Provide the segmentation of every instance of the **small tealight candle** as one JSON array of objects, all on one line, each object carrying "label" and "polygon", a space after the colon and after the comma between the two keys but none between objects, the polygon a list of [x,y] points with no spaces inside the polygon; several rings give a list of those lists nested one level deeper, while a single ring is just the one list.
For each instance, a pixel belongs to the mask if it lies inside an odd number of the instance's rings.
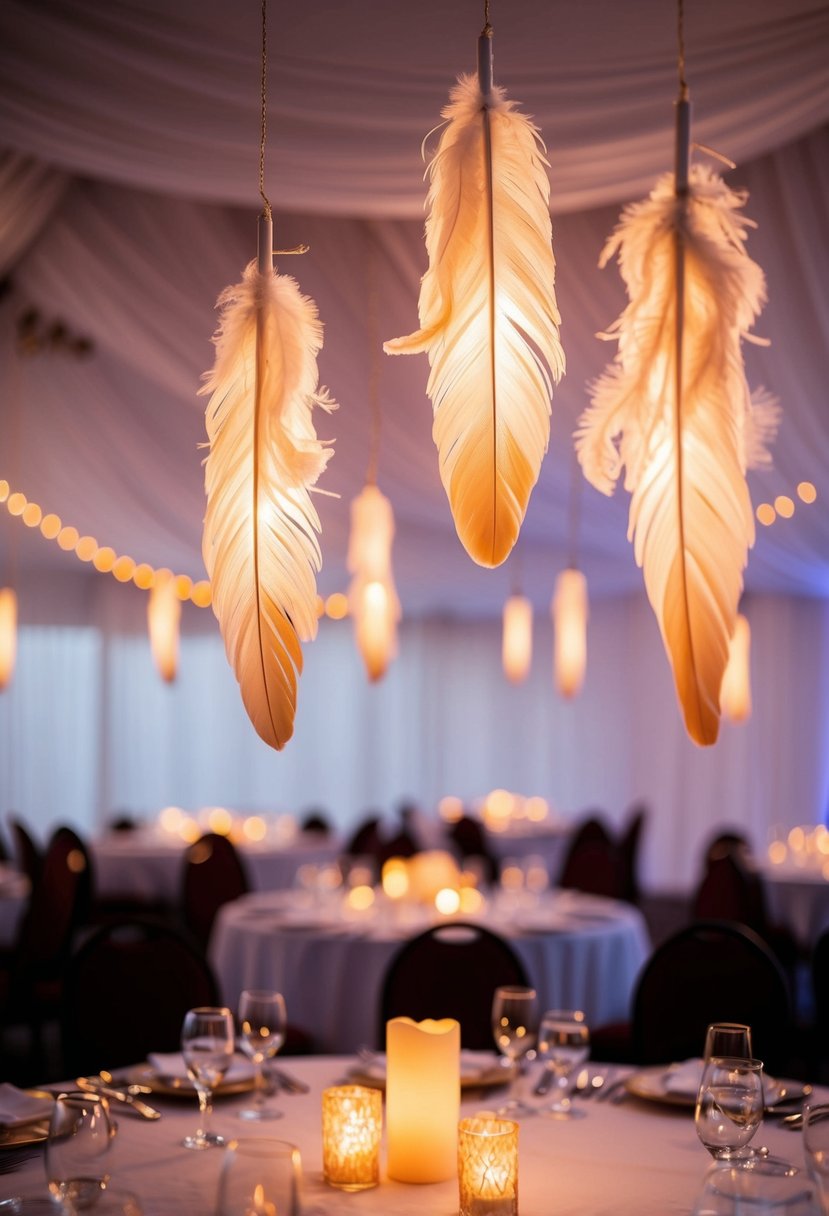
[{"label": "small tealight candle", "polygon": [[331,1185],[347,1191],[356,1191],[376,1186],[379,1181],[379,1155],[382,1125],[382,1096],[379,1090],[358,1086],[341,1086],[324,1089],[322,1098],[323,1169],[325,1181]]},{"label": "small tealight candle", "polygon": [[461,1119],[458,1128],[459,1216],[518,1216],[518,1123],[488,1114]]}]

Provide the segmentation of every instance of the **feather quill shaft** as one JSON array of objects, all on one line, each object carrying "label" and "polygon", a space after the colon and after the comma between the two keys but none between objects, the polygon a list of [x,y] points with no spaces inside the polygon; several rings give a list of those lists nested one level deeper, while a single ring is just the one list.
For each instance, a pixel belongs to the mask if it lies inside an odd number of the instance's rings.
[{"label": "feather quill shaft", "polygon": [[322,329],[314,302],[302,295],[295,279],[272,272],[270,220],[265,234],[260,227],[260,261],[248,265],[242,282],[225,290],[219,298],[220,316],[214,366],[200,392],[212,394],[205,413],[210,452],[205,462],[206,511],[203,536],[203,557],[211,581],[213,606],[248,715],[261,738],[277,750],[283,748],[293,732],[298,677],[303,667],[300,641],[314,638],[317,626],[315,573],[320,569],[319,519],[309,494],[331,455],[330,446],[317,439],[312,417],[313,406],[333,409],[336,405],[318,385],[317,355],[322,345]]},{"label": "feather quill shaft", "polygon": [[700,745],[712,744],[718,736],[721,685],[743,582],[743,572],[754,537],[753,515],[745,475],[748,466],[769,460],[763,444],[776,427],[776,407],[766,401],[756,410],[746,383],[740,344],[766,298],[763,273],[744,250],[748,221],[739,211],[745,199],[710,170],[696,165],[691,171],[686,192],[677,193],[674,174],[664,175],[647,200],[628,206],[602,254],[602,266],[617,253],[630,302],[609,333],[620,343],[616,359],[594,387],[591,404],[580,420],[576,438],[578,455],[587,480],[609,494],[625,465],[625,486],[631,493],[628,533],[668,652],[688,733]]},{"label": "feather quill shaft", "polygon": [[431,369],[427,389],[434,411],[433,436],[438,450],[441,476],[459,537],[472,558],[482,566],[497,566],[507,557],[516,540],[549,440],[552,386],[564,372],[564,354],[560,344],[546,159],[537,129],[498,88],[490,88],[484,71],[479,82],[474,76],[461,77],[442,116],[447,120],[431,165],[426,234],[429,267],[422,280],[419,301],[420,330],[383,344],[387,354],[428,353]]}]

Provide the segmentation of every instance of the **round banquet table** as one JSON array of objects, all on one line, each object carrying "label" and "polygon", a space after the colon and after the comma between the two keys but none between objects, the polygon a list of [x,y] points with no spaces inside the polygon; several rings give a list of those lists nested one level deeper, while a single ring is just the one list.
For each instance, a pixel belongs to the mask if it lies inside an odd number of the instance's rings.
[{"label": "round banquet table", "polygon": [[829,883],[820,870],[788,864],[766,865],[762,871],[766,887],[769,910],[772,919],[787,926],[804,949],[811,949],[823,932],[829,929]]},{"label": "round banquet table", "polygon": [[[174,904],[179,899],[186,846],[180,839],[160,837],[156,831],[138,829],[113,834],[91,843],[97,892],[104,897],[128,897]],[[262,891],[286,889],[293,885],[301,866],[329,864],[339,856],[342,844],[338,837],[323,837],[311,833],[299,835],[291,844],[237,845],[253,890]]]},{"label": "round banquet table", "polygon": [[[583,1105],[584,1116],[564,1123],[537,1116],[522,1120],[519,1129],[519,1193],[522,1216],[690,1216],[711,1161],[695,1134],[692,1110],[628,1097],[618,1104],[593,1097]],[[350,1195],[326,1186],[322,1179],[321,1094],[325,1087],[346,1082],[351,1059],[312,1056],[282,1061],[290,1073],[310,1085],[308,1094],[280,1094],[275,1100],[285,1117],[256,1129],[239,1118],[239,1111],[249,1100],[249,1095],[216,1098],[213,1129],[226,1137],[278,1138],[295,1143],[301,1152],[303,1179],[302,1216],[453,1216],[458,1212],[457,1180],[425,1185],[408,1185],[387,1179],[384,1132],[379,1187]],[[214,1213],[223,1151],[192,1152],[181,1147],[181,1139],[195,1129],[198,1117],[195,1097],[149,1097],[163,1116],[150,1123],[114,1104],[118,1129],[107,1162],[112,1188],[130,1190],[138,1195],[145,1216],[176,1216]],[[0,1197],[47,1195],[42,1146],[34,1146],[24,1165],[1,1178]],[[754,1141],[803,1169],[803,1137],[784,1130],[777,1121],[765,1121]],[[463,1091],[462,1117],[502,1101],[503,1089]],[[829,1091],[818,1091],[824,1102]]]},{"label": "round banquet table", "polygon": [[[296,893],[252,894],[222,907],[215,922],[208,951],[226,1004],[235,1009],[243,988],[278,989],[285,998],[289,1021],[311,1036],[316,1050],[327,1052],[355,1051],[361,1045],[381,1042],[378,1020],[382,982],[389,963],[403,942],[439,919],[420,909],[409,909],[404,919],[394,919],[394,909],[377,907],[373,915],[345,917],[339,907],[303,906]],[[522,960],[545,1008],[579,1008],[594,1027],[628,1018],[636,978],[651,949],[644,918],[632,906],[571,891],[553,891],[528,908],[495,904],[474,920],[506,937]]]}]

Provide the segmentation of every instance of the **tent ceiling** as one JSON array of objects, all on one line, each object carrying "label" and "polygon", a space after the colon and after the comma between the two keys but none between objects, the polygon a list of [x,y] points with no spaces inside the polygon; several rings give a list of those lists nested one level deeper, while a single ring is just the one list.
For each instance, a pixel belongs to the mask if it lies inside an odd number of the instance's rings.
[{"label": "tent ceiling", "polygon": [[[136,558],[200,577],[202,399],[195,396],[200,375],[210,363],[215,297],[255,252],[259,4],[74,1],[37,4],[8,0],[0,13],[0,196],[0,267],[13,286],[0,303],[1,474],[74,525]],[[406,612],[495,613],[516,580],[543,607],[572,546],[573,501],[579,510],[578,553],[594,596],[638,591],[642,583],[626,541],[627,495],[606,500],[585,484],[575,495],[570,435],[593,380],[614,352],[594,337],[618,315],[624,299],[617,271],[595,266],[623,201],[643,195],[670,164],[676,79],[674,6],[662,0],[635,3],[494,0],[496,78],[537,122],[548,145],[560,303],[569,373],[554,395],[552,443],[515,554],[500,572],[475,568],[455,537],[432,445],[425,358],[380,360],[382,435],[379,483],[393,501],[398,527],[394,564]],[[321,499],[324,592],[344,586],[349,500],[360,490],[366,470],[371,373],[368,270],[377,284],[378,340],[414,329],[418,280],[424,269],[421,140],[436,123],[456,74],[472,69],[483,5],[342,0],[293,6],[270,0],[268,178],[280,246],[307,240],[311,254],[281,264],[317,302],[327,332],[320,372],[342,408],[317,426],[337,447],[322,487],[341,497]],[[750,381],[777,393],[785,410],[772,473],[750,479],[754,502],[788,491],[803,477],[818,484],[818,503],[761,532],[746,575],[749,590],[829,595],[829,487],[820,483],[829,460],[825,405],[829,205],[829,8],[812,0],[697,0],[686,6],[687,69],[695,105],[694,137],[740,162],[729,180],[751,192],[746,212],[759,222],[748,249],[767,274],[769,301],[756,330],[774,345],[745,348]],[[94,340],[94,355],[82,361],[51,353],[19,363],[10,355],[16,320],[28,306]],[[75,569],[74,561],[13,521],[0,521],[0,561],[16,548],[19,565]]]}]

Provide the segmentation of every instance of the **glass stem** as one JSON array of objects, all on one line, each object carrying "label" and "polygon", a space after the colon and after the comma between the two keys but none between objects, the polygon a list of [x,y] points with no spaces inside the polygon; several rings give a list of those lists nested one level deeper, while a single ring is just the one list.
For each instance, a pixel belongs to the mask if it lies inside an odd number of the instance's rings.
[{"label": "glass stem", "polygon": [[202,1139],[206,1139],[210,1131],[210,1124],[212,1112],[211,1091],[203,1086],[197,1086],[197,1092],[199,1104],[200,1124],[200,1134]]},{"label": "glass stem", "polygon": [[253,1104],[256,1109],[260,1110],[264,1107],[266,1098],[265,1089],[265,1083],[263,1065],[264,1061],[262,1056],[253,1056],[254,1072],[254,1095]]}]

